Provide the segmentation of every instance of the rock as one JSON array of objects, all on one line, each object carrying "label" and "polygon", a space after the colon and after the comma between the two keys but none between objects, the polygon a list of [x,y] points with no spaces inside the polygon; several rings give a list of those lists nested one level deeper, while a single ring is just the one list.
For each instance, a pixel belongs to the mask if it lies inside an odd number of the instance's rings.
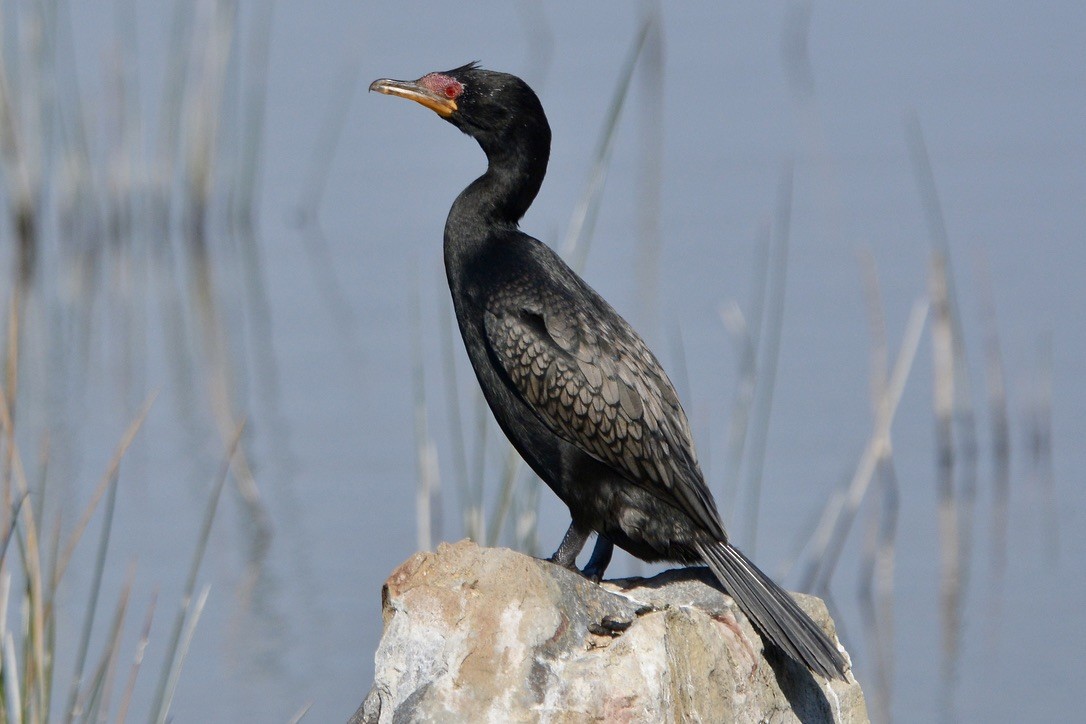
[{"label": "rock", "polygon": [[[375,684],[350,723],[449,722],[830,722],[867,722],[863,691],[850,673],[848,682],[822,680],[775,650],[764,651],[762,641],[731,599],[720,591],[706,568],[671,570],[649,579],[633,578],[594,584],[575,572],[509,550],[481,548],[468,541],[441,545],[436,552],[415,554],[392,573],[382,590],[384,631],[376,656]],[[834,639],[834,626],[821,600],[798,594],[799,605]]]}]

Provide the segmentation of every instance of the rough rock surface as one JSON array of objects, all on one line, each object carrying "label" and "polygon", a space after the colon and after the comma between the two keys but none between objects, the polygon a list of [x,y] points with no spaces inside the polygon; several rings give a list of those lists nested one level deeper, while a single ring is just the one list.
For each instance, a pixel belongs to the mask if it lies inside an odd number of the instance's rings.
[{"label": "rough rock surface", "polygon": [[[864,697],[856,680],[825,682],[776,651],[764,651],[761,639],[729,597],[720,591],[705,568],[672,570],[649,579],[614,580],[598,585],[561,567],[505,549],[489,549],[464,541],[413,556],[393,572],[382,590],[384,631],[376,656],[375,684],[351,722],[438,722],[867,722]],[[800,595],[799,604],[834,638],[833,623],[820,599]]]}]

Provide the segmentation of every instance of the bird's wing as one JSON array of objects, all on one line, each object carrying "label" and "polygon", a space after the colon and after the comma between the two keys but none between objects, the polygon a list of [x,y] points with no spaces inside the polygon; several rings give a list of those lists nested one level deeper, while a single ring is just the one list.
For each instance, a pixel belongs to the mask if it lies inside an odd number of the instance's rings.
[{"label": "bird's wing", "polygon": [[522,299],[516,304],[485,312],[485,329],[490,351],[517,393],[553,433],[620,472],[627,479],[652,491],[692,517],[714,535],[723,536],[723,526],[698,467],[688,423],[669,378],[639,336],[609,306],[606,314],[590,315],[558,298],[528,304]]}]

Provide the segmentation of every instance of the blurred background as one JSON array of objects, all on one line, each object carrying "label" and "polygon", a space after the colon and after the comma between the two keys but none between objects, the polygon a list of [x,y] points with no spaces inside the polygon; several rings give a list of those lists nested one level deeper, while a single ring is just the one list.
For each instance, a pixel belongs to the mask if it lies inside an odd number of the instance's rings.
[{"label": "blurred background", "polygon": [[[0,386],[2,703],[6,721],[78,720],[345,721],[371,686],[383,579],[415,550],[465,536],[549,556],[568,524],[567,511],[517,461],[485,412],[452,321],[440,250],[444,218],[455,195],[486,167],[478,146],[422,107],[364,92],[376,77],[412,78],[472,61],[523,76],[542,97],[554,134],[549,176],[521,227],[562,252],[645,335],[671,373],[691,419],[706,473],[736,542],[785,586],[827,598],[876,721],[1037,721],[1074,719],[1082,674],[1086,492],[1086,328],[1086,244],[1086,7],[1080,3],[727,4],[484,3],[62,2],[0,2],[0,144],[3,323]],[[618,554],[611,576],[659,571]]]}]

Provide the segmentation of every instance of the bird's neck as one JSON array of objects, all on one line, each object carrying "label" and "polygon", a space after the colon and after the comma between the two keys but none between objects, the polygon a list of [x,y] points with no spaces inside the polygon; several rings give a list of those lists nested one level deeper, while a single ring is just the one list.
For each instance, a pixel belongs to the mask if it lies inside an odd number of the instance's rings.
[{"label": "bird's neck", "polygon": [[490,236],[485,232],[502,227],[515,227],[535,199],[543,180],[548,163],[550,139],[549,129],[544,128],[541,133],[507,136],[495,139],[478,139],[488,158],[488,170],[473,182],[458,196],[451,209],[446,228],[447,241],[467,241],[469,237]]}]

